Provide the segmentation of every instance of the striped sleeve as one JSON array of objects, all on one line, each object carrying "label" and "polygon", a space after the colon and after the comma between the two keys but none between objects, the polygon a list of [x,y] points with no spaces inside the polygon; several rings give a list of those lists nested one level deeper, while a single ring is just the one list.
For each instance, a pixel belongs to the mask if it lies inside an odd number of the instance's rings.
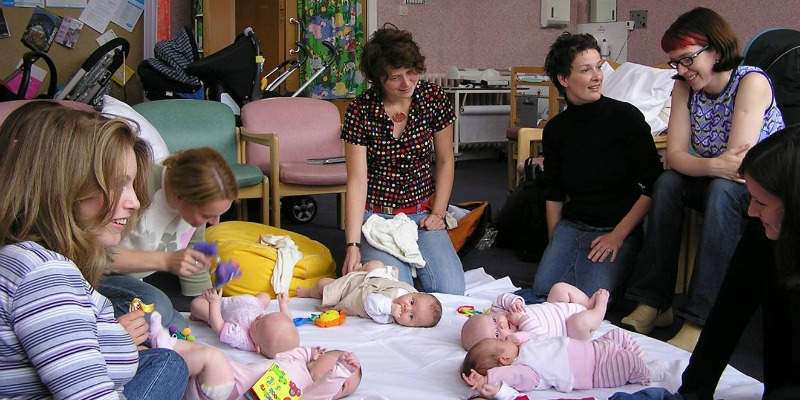
[{"label": "striped sleeve", "polygon": [[[101,350],[99,330],[110,331],[109,325],[117,322],[98,320],[92,291],[74,264],[65,260],[48,260],[27,271],[18,281],[9,312],[9,323],[24,355],[19,365],[3,378],[8,389],[18,386],[19,392],[28,392],[27,388],[44,385],[54,399],[81,399],[85,398],[106,399],[115,399],[120,397],[109,369],[120,367],[107,366],[107,361]],[[104,338],[112,352],[131,348],[132,340],[127,335],[111,335]],[[121,346],[113,347],[114,342],[118,342]]]},{"label": "striped sleeve", "polygon": [[572,315],[587,309],[583,306],[575,303],[548,303],[543,303],[527,306],[527,313],[529,318],[520,325],[519,329],[531,332],[537,336],[555,337],[556,336],[567,336],[566,320]]}]

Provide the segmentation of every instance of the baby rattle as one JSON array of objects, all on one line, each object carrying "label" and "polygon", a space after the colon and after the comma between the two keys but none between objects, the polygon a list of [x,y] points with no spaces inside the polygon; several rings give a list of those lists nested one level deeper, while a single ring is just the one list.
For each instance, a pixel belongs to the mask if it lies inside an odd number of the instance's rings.
[{"label": "baby rattle", "polygon": [[215,288],[219,289],[224,286],[229,282],[241,276],[241,271],[239,263],[233,259],[223,262],[218,253],[217,243],[206,242],[202,242],[195,245],[194,249],[201,252],[207,256],[215,260],[217,266],[214,272],[215,276]]}]

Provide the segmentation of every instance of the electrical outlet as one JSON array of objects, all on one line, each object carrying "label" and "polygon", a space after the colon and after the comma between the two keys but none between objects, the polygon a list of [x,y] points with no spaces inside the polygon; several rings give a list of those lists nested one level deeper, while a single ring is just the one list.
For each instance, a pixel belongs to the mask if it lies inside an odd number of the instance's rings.
[{"label": "electrical outlet", "polygon": [[635,23],[636,22],[628,20],[630,21],[625,21],[627,31],[631,31],[635,29]]},{"label": "electrical outlet", "polygon": [[408,6],[405,5],[405,4],[398,6],[398,15],[401,16],[407,16],[408,14]]},{"label": "electrical outlet", "polygon": [[634,29],[647,29],[647,18],[648,10],[630,10],[630,20],[634,21]]}]

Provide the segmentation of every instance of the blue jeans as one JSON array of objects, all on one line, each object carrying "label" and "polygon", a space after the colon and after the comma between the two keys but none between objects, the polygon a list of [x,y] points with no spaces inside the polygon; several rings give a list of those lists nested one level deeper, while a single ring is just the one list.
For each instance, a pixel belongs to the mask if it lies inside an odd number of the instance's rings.
[{"label": "blue jeans", "polygon": [[702,326],[713,306],[737,244],[741,237],[743,221],[750,199],[746,186],[723,178],[689,177],[668,169],[662,173],[654,185],[653,199],[647,219],[646,234],[643,249],[637,260],[630,287],[626,294],[629,299],[661,309],[672,306],[681,239],[683,216],[685,206],[704,212],[702,232],[698,246],[686,303],[675,307],[675,314],[685,320]]},{"label": "blue jeans", "polygon": [[182,398],[188,381],[188,368],[182,357],[173,350],[161,348],[144,350],[139,352],[139,363],[136,375],[124,387],[123,392],[128,400],[177,400]]},{"label": "blue jeans", "polygon": [[126,275],[115,274],[106,276],[100,281],[98,291],[110,300],[114,308],[115,317],[118,317],[129,312],[129,304],[133,298],[138,298],[147,304],[154,304],[155,308],[162,316],[162,325],[167,328],[173,326],[179,331],[189,326],[185,317],[175,310],[168,296],[163,292],[157,288],[139,279]]},{"label": "blue jeans", "polygon": [[534,303],[546,301],[549,291],[556,282],[567,282],[581,289],[586,295],[591,296],[597,289],[602,288],[613,291],[622,280],[628,267],[632,264],[640,248],[643,234],[641,226],[634,229],[624,240],[622,245],[618,251],[615,261],[611,262],[609,256],[602,262],[594,262],[588,258],[591,247],[591,243],[595,238],[610,232],[613,228],[599,228],[573,221],[563,219],[558,222],[553,233],[553,237],[545,250],[537,269],[532,289],[533,299],[525,299]]},{"label": "blue jeans", "polygon": [[[418,229],[418,245],[423,258],[426,262],[426,267],[416,269],[418,281],[416,285],[410,271],[412,266],[383,251],[374,248],[363,238],[361,242],[361,257],[363,262],[374,260],[381,260],[384,264],[398,267],[400,280],[413,285],[421,291],[463,295],[465,290],[464,273],[461,261],[454,249],[446,230],[429,231],[424,229]],[[406,215],[419,225],[419,221],[429,212],[422,212]],[[395,215],[387,214],[376,214],[390,220]],[[366,211],[364,216],[364,220],[374,213]]]}]

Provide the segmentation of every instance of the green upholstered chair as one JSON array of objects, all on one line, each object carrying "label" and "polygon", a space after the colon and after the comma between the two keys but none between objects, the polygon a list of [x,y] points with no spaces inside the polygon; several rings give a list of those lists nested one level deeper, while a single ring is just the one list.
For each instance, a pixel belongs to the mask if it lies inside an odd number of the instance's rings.
[{"label": "green upholstered chair", "polygon": [[[231,167],[239,186],[239,199],[261,198],[262,202],[262,217],[265,224],[269,222],[269,186],[268,179],[258,167],[246,164],[245,156],[233,112],[229,107],[219,102],[200,100],[169,99],[141,103],[132,107],[155,127],[165,142],[171,153],[189,148],[209,147],[219,151]],[[242,212],[247,207],[239,207],[240,213],[239,217],[243,218]]]}]

